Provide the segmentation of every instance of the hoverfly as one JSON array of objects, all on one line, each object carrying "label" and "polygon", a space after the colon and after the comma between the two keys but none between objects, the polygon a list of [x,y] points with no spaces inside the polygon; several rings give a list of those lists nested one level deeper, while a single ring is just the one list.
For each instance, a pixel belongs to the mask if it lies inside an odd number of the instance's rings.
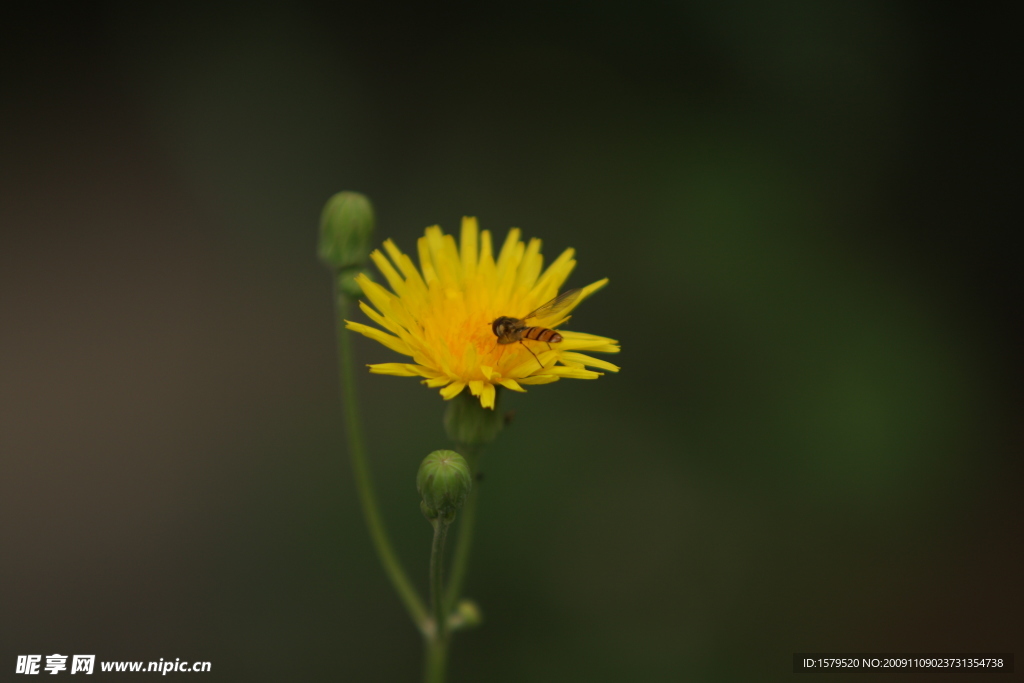
[{"label": "hoverfly", "polygon": [[575,302],[582,290],[577,288],[566,291],[520,319],[507,316],[498,317],[491,324],[493,333],[497,336],[497,344],[506,345],[519,342],[533,355],[543,370],[543,365],[535,353],[523,342],[526,339],[544,342],[549,344],[561,342],[563,338],[559,333],[553,330],[537,326],[527,326],[526,321],[535,318],[547,318],[555,315]]}]

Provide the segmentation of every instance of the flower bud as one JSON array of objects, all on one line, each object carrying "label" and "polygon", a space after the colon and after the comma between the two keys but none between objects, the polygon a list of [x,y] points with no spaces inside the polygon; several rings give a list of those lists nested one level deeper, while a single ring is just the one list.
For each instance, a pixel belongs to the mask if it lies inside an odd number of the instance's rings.
[{"label": "flower bud", "polygon": [[454,451],[446,450],[438,450],[427,456],[422,462],[417,475],[417,488],[422,498],[421,509],[430,521],[436,518],[442,514],[446,521],[451,521],[457,511],[462,505],[472,486],[472,479],[468,465],[463,457]]},{"label": "flower bud", "polygon": [[459,601],[454,612],[449,618],[449,627],[454,630],[477,627],[482,621],[482,615],[478,606],[474,601],[467,599],[463,599]]},{"label": "flower bud", "polygon": [[494,440],[505,424],[504,417],[495,410],[486,409],[481,406],[480,401],[468,392],[463,393],[449,401],[445,411],[443,420],[446,433],[455,443],[470,446],[481,446]]},{"label": "flower bud", "polygon": [[371,240],[375,222],[372,206],[364,195],[353,192],[340,192],[330,198],[323,209],[320,226],[320,238],[318,252],[320,259],[337,271],[348,268],[359,267],[365,263],[371,250]]}]

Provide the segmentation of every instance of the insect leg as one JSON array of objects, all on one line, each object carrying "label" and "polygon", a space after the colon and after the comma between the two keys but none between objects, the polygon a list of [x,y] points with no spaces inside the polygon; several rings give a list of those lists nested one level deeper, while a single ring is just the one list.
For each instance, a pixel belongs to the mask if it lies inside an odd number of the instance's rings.
[{"label": "insect leg", "polygon": [[541,370],[545,369],[543,365],[539,360],[536,354],[527,346],[523,340],[520,340],[520,344],[521,344],[534,356],[537,361],[539,365]]}]

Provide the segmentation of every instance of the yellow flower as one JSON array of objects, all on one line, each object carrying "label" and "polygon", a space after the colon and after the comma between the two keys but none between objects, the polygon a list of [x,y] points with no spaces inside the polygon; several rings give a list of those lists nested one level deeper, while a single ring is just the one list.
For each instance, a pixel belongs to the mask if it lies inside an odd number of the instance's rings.
[{"label": "yellow flower", "polygon": [[[534,340],[500,346],[490,324],[500,316],[523,317],[555,297],[574,267],[574,249],[567,249],[543,272],[539,238],[523,244],[519,229],[512,229],[495,260],[489,231],[478,231],[476,218],[463,218],[460,245],[437,226],[428,228],[418,242],[420,269],[389,240],[383,244],[389,259],[377,249],[370,256],[393,290],[389,291],[360,274],[356,279],[372,306],[360,301],[362,311],[385,330],[346,320],[347,327],[413,359],[414,363],[385,363],[369,365],[371,373],[423,377],[426,386],[439,388],[444,399],[452,399],[468,386],[484,407],[494,409],[497,386],[524,392],[522,385],[545,384],[564,378],[595,379],[603,374],[586,367],[618,372],[618,366],[586,355],[580,351],[614,353],[620,351],[617,340],[589,334],[559,330],[564,340],[550,345]],[[605,278],[584,288],[574,302],[550,318],[531,319],[528,324],[553,329],[567,321],[569,311],[608,282]]]}]

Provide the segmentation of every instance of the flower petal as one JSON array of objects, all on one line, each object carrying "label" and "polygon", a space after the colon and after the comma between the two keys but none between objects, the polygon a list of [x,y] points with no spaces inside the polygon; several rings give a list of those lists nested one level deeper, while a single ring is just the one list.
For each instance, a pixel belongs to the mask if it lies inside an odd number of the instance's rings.
[{"label": "flower petal", "polygon": [[535,376],[525,377],[518,380],[520,384],[527,385],[536,385],[552,383],[558,381],[560,378],[556,376],[548,375],[537,375]]},{"label": "flower petal", "polygon": [[399,298],[404,298],[407,294],[407,290],[405,285],[405,281],[380,250],[374,250],[370,255],[371,259],[380,271],[385,277],[392,289]]},{"label": "flower petal", "polygon": [[604,374],[598,372],[575,367],[559,366],[553,366],[555,367],[545,368],[544,373],[550,375],[554,375],[562,377],[580,379],[596,379]]},{"label": "flower petal", "polygon": [[516,380],[510,379],[499,380],[500,385],[513,391],[521,392],[525,393],[526,390],[521,387],[519,383]]},{"label": "flower petal", "polygon": [[584,350],[608,353],[618,353],[620,349],[616,340],[599,336],[563,330],[558,330],[563,337],[563,342],[559,344],[559,348],[564,351],[577,350]]},{"label": "flower petal", "polygon": [[490,230],[483,230],[480,235],[480,252],[478,273],[479,271],[481,278],[488,282],[492,281],[495,275],[496,266],[493,254]]},{"label": "flower petal", "polygon": [[609,362],[591,357],[584,354],[569,352],[563,352],[560,356],[561,362],[572,362],[581,363],[587,366],[601,368],[613,372],[618,372],[621,368]]},{"label": "flower petal", "polygon": [[576,261],[572,258],[575,252],[573,248],[568,248],[545,270],[538,280],[530,294],[533,299],[539,301],[548,301],[554,298],[576,265]]},{"label": "flower petal", "polygon": [[494,385],[490,383],[486,383],[483,387],[482,392],[480,396],[482,408],[488,408],[493,410],[495,406],[496,391]]},{"label": "flower petal", "polygon": [[413,354],[412,350],[400,339],[375,328],[345,320],[346,328],[364,335],[374,340],[403,355],[412,356]]},{"label": "flower petal", "polygon": [[557,361],[559,350],[548,350],[546,349],[539,352],[535,352],[536,356],[527,356],[525,360],[521,363],[505,373],[509,376],[517,379],[535,373],[541,373],[542,369],[546,369]]},{"label": "flower petal", "polygon": [[402,325],[376,312],[368,305],[364,302],[360,300],[358,303],[361,310],[372,320],[401,339],[412,348],[415,340]]},{"label": "flower petal", "polygon": [[428,244],[428,239],[426,235],[430,234],[432,229],[437,228],[437,225],[432,228],[427,228],[425,236],[417,239],[417,247],[420,263],[420,269],[423,273],[423,277],[428,289],[432,289],[438,281],[437,275],[433,265],[431,254]]},{"label": "flower petal", "polygon": [[466,386],[466,382],[453,382],[439,391],[445,400],[450,400],[459,394]]},{"label": "flower petal", "polygon": [[499,279],[506,269],[518,267],[518,259],[513,262],[515,250],[520,244],[520,228],[512,228],[508,233],[499,255],[496,263]]},{"label": "flower petal", "polygon": [[515,287],[519,291],[528,292],[533,289],[537,279],[541,272],[543,264],[543,258],[540,253],[541,243],[541,239],[532,238],[526,248],[518,271]]},{"label": "flower petal", "polygon": [[390,238],[383,243],[388,255],[405,278],[408,295],[414,297],[416,303],[426,302],[426,295],[427,287],[420,273],[409,256],[401,252]]},{"label": "flower petal", "polygon": [[462,221],[460,241],[461,251],[460,255],[463,268],[464,274],[467,279],[474,277],[476,273],[478,260],[477,238],[478,230],[477,221],[475,217],[464,217]]},{"label": "flower petal", "polygon": [[398,363],[381,363],[368,365],[371,373],[398,376],[419,376],[429,378],[437,377],[437,373],[429,368],[414,364]]}]

